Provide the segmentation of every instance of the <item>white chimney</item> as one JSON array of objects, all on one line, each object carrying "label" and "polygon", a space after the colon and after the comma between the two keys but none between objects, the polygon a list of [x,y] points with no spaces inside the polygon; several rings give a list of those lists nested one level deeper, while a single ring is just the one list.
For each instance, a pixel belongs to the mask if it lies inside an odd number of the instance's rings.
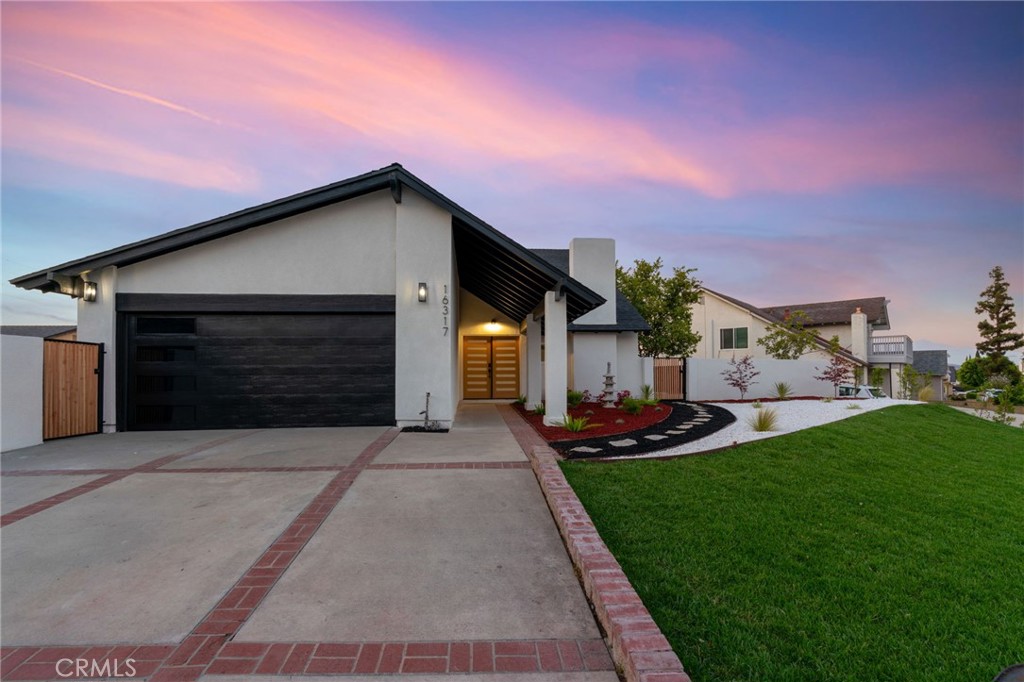
[{"label": "white chimney", "polygon": [[615,243],[614,239],[598,238],[575,238],[570,242],[569,255],[569,275],[606,299],[606,303],[576,320],[576,324],[612,324],[616,323],[615,282]]},{"label": "white chimney", "polygon": [[857,307],[855,311],[851,316],[851,351],[854,356],[866,362],[868,361],[868,355],[870,340],[870,333],[867,320],[867,315],[863,313],[860,307]]}]

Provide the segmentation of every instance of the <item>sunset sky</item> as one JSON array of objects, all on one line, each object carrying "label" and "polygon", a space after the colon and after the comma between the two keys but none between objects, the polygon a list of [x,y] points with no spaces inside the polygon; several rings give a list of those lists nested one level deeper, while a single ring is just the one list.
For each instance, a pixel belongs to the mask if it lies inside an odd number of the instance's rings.
[{"label": "sunset sky", "polygon": [[760,306],[885,295],[895,333],[909,334],[918,349],[946,348],[958,364],[977,342],[975,304],[994,264],[1005,267],[1020,319],[1024,296],[1024,3],[523,3],[112,4],[2,3],[2,312],[5,325],[74,322],[74,304],[68,297],[15,290],[6,279],[397,162],[526,247],[565,248],[573,236],[613,236],[621,262],[662,257],[667,266],[691,266],[709,287]]}]

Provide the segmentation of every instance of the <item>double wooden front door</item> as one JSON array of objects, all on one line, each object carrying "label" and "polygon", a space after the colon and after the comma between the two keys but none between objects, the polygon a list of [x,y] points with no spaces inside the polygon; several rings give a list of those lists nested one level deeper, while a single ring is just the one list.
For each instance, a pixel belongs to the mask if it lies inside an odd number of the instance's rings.
[{"label": "double wooden front door", "polygon": [[464,337],[463,348],[463,395],[465,399],[516,399],[519,395],[519,337]]}]

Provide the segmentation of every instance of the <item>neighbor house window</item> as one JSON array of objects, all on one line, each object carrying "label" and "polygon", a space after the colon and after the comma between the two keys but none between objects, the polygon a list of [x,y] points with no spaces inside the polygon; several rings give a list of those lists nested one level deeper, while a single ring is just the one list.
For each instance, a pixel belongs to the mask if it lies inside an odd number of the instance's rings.
[{"label": "neighbor house window", "polygon": [[748,328],[744,327],[726,328],[720,330],[720,348],[724,350],[735,349],[744,349],[748,348]]}]

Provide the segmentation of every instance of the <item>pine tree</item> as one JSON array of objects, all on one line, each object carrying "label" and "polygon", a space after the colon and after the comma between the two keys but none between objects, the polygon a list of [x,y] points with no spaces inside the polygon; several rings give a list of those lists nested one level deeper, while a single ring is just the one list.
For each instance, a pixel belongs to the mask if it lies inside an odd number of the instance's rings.
[{"label": "pine tree", "polygon": [[989,273],[992,282],[981,294],[981,298],[975,308],[975,313],[987,315],[987,319],[982,319],[978,324],[978,330],[983,340],[975,346],[980,353],[992,356],[1005,356],[1006,352],[1024,347],[1024,333],[1015,332],[1016,324],[1013,300],[1009,293],[1009,285],[1004,278],[1002,266],[995,266]]}]

